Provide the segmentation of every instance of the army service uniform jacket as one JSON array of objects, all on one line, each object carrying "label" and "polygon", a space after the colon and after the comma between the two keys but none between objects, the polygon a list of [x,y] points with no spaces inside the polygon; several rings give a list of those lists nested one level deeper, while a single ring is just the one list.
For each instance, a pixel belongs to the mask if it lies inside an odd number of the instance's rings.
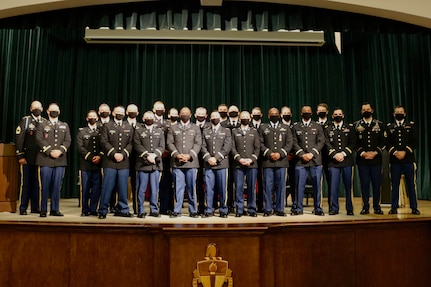
[{"label": "army service uniform jacket", "polygon": [[79,169],[87,171],[96,170],[100,169],[101,163],[96,165],[92,162],[92,158],[96,156],[104,156],[101,150],[100,139],[100,128],[97,124],[95,129],[93,129],[88,126],[79,129],[76,140],[77,145],[77,149],[79,156]]},{"label": "army service uniform jacket", "polygon": [[[313,166],[322,165],[322,156],[321,152],[326,143],[326,139],[321,125],[315,121],[311,121],[308,127],[304,125],[305,124],[301,121],[294,124],[292,128],[293,139],[294,145],[294,151],[295,155],[298,159],[296,163],[297,166],[302,166],[309,167]],[[308,162],[304,162],[301,160],[301,156],[307,153],[313,153],[313,158]]]},{"label": "army service uniform jacket", "polygon": [[[202,147],[201,151],[204,162],[204,168],[218,169],[229,168],[229,154],[231,150],[232,146],[232,142],[231,131],[229,128],[223,127],[220,125],[215,132],[212,128],[203,130],[202,141]],[[210,157],[215,157],[217,161],[217,165],[213,166],[209,165],[207,161]]]},{"label": "army service uniform jacket", "polygon": [[[357,121],[353,123],[356,133],[357,140],[356,145],[356,152],[357,150],[356,163],[359,165],[382,165],[382,153],[385,148],[387,135],[386,134],[386,128],[382,122],[378,120],[373,119],[369,126],[363,119]],[[371,160],[367,160],[361,157],[361,153],[365,152],[368,151],[374,151],[377,153],[376,157]]]},{"label": "army service uniform jacket", "polygon": [[[101,140],[102,151],[104,155],[102,161],[102,168],[125,169],[129,169],[129,165],[130,163],[129,159],[133,146],[133,136],[134,128],[126,121],[122,121],[121,125],[118,125],[113,119],[108,123],[104,124],[101,128],[101,135],[100,142]],[[123,154],[124,159],[120,162],[116,162],[114,158],[114,153],[119,153]]]},{"label": "army service uniform jacket", "polygon": [[[282,123],[278,123],[276,128],[272,127],[271,123],[261,124],[258,130],[260,143],[260,147],[262,156],[262,168],[269,168],[288,167],[288,154],[292,147],[293,142],[292,137],[292,133],[290,127]],[[276,161],[270,160],[270,153],[276,152],[281,155],[280,159]]]},{"label": "army service uniform jacket", "polygon": [[[387,137],[388,151],[390,155],[390,163],[415,163],[414,149],[416,148],[418,137],[414,122],[408,122],[407,123],[405,119],[401,126],[398,126],[397,123],[389,123],[387,126]],[[405,158],[401,160],[397,159],[394,155],[395,151],[405,151],[406,153]]]},{"label": "army service uniform jacket", "polygon": [[253,163],[247,168],[258,168],[258,162],[260,151],[260,142],[259,135],[256,129],[249,126],[245,133],[243,131],[240,127],[233,129],[232,134],[233,143],[232,146],[232,154],[235,161],[235,168],[243,167],[243,165],[239,163],[239,160],[243,158],[249,158],[253,160]]},{"label": "army service uniform jacket", "polygon": [[[16,154],[18,159],[25,158],[28,164],[36,165],[36,159],[39,152],[39,149],[36,142],[36,132],[38,124],[40,123],[38,119],[31,115],[29,115],[22,118],[16,130]],[[40,118],[40,121],[43,122],[44,118]]]},{"label": "army service uniform jacket", "polygon": [[[356,133],[353,124],[347,124],[347,125],[343,122],[342,126],[338,128],[336,127],[335,123],[328,125],[324,131],[326,137],[329,144],[329,149],[328,153],[329,157],[328,167],[346,167],[354,165],[354,158],[353,153],[355,149],[356,141]],[[338,161],[334,159],[335,154],[342,152],[345,157],[342,162],[338,162]]]},{"label": "army service uniform jacket", "polygon": [[[137,159],[136,162],[136,171],[152,171],[157,170],[162,171],[163,168],[162,159],[163,152],[165,148],[165,135],[163,129],[154,125],[149,129],[143,124],[139,124],[135,127],[135,131],[133,141],[133,147],[136,152]],[[149,162],[147,159],[148,153],[153,153],[157,155],[156,159],[154,164]]]},{"label": "army service uniform jacket", "polygon": [[[201,129],[195,124],[190,122],[189,121],[185,127],[182,122],[177,123],[179,124],[172,125],[168,132],[166,144],[168,149],[171,154],[171,167],[180,168],[199,168],[199,163],[198,156],[201,149],[202,143]],[[180,154],[189,154],[191,157],[189,161],[185,163],[180,162],[175,158]]]}]

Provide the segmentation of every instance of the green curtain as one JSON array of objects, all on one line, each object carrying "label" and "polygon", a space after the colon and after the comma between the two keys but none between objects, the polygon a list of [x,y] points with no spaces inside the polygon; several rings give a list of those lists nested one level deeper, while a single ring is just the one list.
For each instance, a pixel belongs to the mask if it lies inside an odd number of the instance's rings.
[{"label": "green curtain", "polygon": [[[154,101],[159,99],[165,102],[166,108],[188,106],[194,108],[204,105],[210,111],[220,103],[235,104],[246,110],[259,105],[265,112],[271,107],[292,106],[294,120],[298,120],[300,108],[304,103],[314,106],[321,102],[327,102],[331,109],[340,105],[344,110],[348,121],[358,120],[361,102],[370,101],[376,106],[376,117],[386,122],[391,120],[392,108],[398,104],[405,104],[409,119],[416,121],[420,136],[419,145],[416,151],[418,162],[418,195],[420,199],[431,199],[430,178],[429,126],[431,114],[427,111],[431,92],[431,33],[427,30],[385,20],[345,13],[293,6],[274,6],[248,3],[246,10],[237,9],[239,22],[247,22],[245,17],[251,17],[254,27],[264,27],[265,23],[273,30],[277,18],[289,28],[313,28],[325,30],[327,43],[322,47],[215,46],[211,45],[88,45],[83,41],[84,27],[117,21],[119,13],[130,19],[132,8],[119,5],[102,6],[92,19],[86,16],[95,11],[95,7],[83,8],[11,19],[0,23],[0,97],[2,117],[0,139],[6,142],[14,142],[14,130],[21,116],[27,114],[30,102],[34,99],[40,99],[46,108],[50,102],[57,102],[61,109],[61,119],[69,123],[73,137],[84,122],[86,112],[104,102],[112,106],[120,104],[137,103],[141,113],[151,108]],[[63,190],[63,197],[74,197],[78,196],[77,179],[77,158],[75,147],[72,145]],[[342,30],[343,51],[341,55],[335,50],[333,30]],[[167,7],[158,6],[152,10],[136,13],[135,20],[144,14],[167,15]],[[208,15],[218,12],[222,20],[236,18],[215,9],[201,12]],[[255,14],[265,9],[269,15],[263,14],[256,18]],[[183,8],[171,12],[184,16]],[[398,33],[391,30],[402,27]],[[189,9],[199,14],[199,9]],[[354,194],[360,195],[357,187]]]}]

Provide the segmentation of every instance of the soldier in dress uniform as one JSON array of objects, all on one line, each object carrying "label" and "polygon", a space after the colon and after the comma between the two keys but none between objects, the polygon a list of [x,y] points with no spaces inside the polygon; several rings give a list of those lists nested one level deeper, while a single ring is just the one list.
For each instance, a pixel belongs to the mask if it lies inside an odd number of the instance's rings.
[{"label": "soldier in dress uniform", "polygon": [[199,165],[198,155],[201,149],[202,143],[202,138],[200,128],[195,124],[190,122],[191,114],[191,110],[187,107],[183,107],[180,111],[180,123],[171,126],[168,132],[166,145],[171,154],[171,163],[173,180],[175,187],[176,201],[173,212],[169,216],[173,218],[181,216],[181,211],[184,198],[184,191],[187,190],[188,194],[188,203],[189,215],[192,217],[198,217],[197,211],[196,188],[196,176]]},{"label": "soldier in dress uniform", "polygon": [[[203,215],[205,214],[205,189],[204,184],[205,186],[204,173],[204,161],[202,157],[199,157],[199,167],[197,175],[197,181],[196,186],[197,192],[198,210],[198,214]],[[196,121],[196,125],[201,129],[201,133],[203,133],[203,130],[211,128],[211,123],[207,121],[207,109],[203,107],[199,107],[195,109],[195,114],[194,116]]]},{"label": "soldier in dress uniform", "polygon": [[388,151],[390,155],[390,167],[392,194],[391,199],[391,208],[388,214],[397,214],[398,203],[399,199],[399,187],[402,173],[405,177],[405,184],[412,214],[419,215],[420,213],[417,207],[416,182],[415,181],[416,166],[414,153],[414,149],[416,148],[418,137],[414,122],[405,120],[406,112],[404,106],[399,105],[394,108],[394,122],[387,124],[388,138]]},{"label": "soldier in dress uniform", "polygon": [[[132,152],[130,158],[129,157],[130,163],[130,171],[129,169],[130,175],[131,192],[132,198],[132,206],[134,214],[138,214],[137,207],[137,185],[140,183],[137,183],[137,174],[136,176],[137,171],[135,170],[136,162],[136,154],[134,150],[132,148]],[[129,104],[126,109],[127,121],[131,126],[135,129],[138,124],[137,119],[138,114],[139,116],[139,110],[136,104]]]},{"label": "soldier in dress uniform", "polygon": [[380,215],[384,214],[380,206],[380,190],[382,178],[382,153],[385,148],[387,135],[386,133],[385,126],[381,121],[373,118],[374,109],[370,103],[367,102],[362,104],[361,109],[362,118],[354,123],[357,138],[356,149],[357,147],[356,160],[358,167],[363,204],[363,207],[360,214],[369,214],[369,210],[370,206],[369,201],[371,183],[373,190],[373,203],[374,213]]},{"label": "soldier in dress uniform", "polygon": [[[257,212],[262,213],[263,213],[264,192],[263,189],[263,174],[261,164],[261,158],[259,154],[259,158],[257,164],[258,164],[257,183],[257,189],[256,200]],[[257,131],[262,123],[263,115],[262,111],[260,107],[253,107],[252,111],[251,112],[252,122],[251,120],[250,126],[254,127]]]},{"label": "soldier in dress uniform", "polygon": [[[290,188],[290,194],[292,203],[291,212],[295,211],[296,209],[296,203],[295,205],[297,191],[296,193],[295,171],[296,158],[294,153],[292,148],[289,152],[288,157],[289,165],[287,169],[287,175],[288,173],[286,185],[287,184],[289,184]],[[281,122],[286,125],[290,127],[292,129],[293,125],[292,118],[292,113],[291,108],[287,106],[283,106],[281,109],[281,115],[282,119]]]},{"label": "soldier in dress uniform", "polygon": [[20,167],[20,185],[21,197],[19,209],[20,215],[27,215],[27,208],[30,200],[31,206],[31,213],[40,213],[39,200],[38,168],[36,164],[36,159],[39,151],[36,142],[36,131],[38,124],[43,121],[41,114],[43,110],[42,104],[38,101],[33,101],[30,106],[30,112],[31,114],[22,118],[16,130],[16,153]]},{"label": "soldier in dress uniform", "polygon": [[101,143],[103,154],[102,165],[104,174],[102,188],[99,210],[99,219],[105,219],[108,212],[108,206],[111,196],[112,191],[117,187],[118,195],[118,206],[114,216],[131,217],[134,216],[129,212],[128,199],[127,195],[128,191],[128,182],[130,162],[129,158],[131,154],[133,143],[133,127],[129,125],[127,121],[123,121],[125,114],[125,108],[121,105],[114,108],[112,113],[114,120],[103,125],[101,129]]},{"label": "soldier in dress uniform", "polygon": [[155,118],[153,112],[149,111],[144,113],[143,118],[144,124],[139,124],[135,129],[133,145],[136,152],[137,159],[136,162],[136,169],[138,172],[139,183],[138,188],[138,217],[143,219],[146,215],[144,207],[145,193],[149,182],[150,185],[150,216],[156,217],[160,217],[158,205],[159,184],[160,180],[160,173],[163,169],[162,164],[162,157],[165,147],[165,137],[163,129],[157,127],[154,123]]},{"label": "soldier in dress uniform", "polygon": [[59,120],[60,110],[59,106],[55,103],[51,103],[47,111],[49,119],[39,124],[36,133],[36,143],[40,150],[37,156],[36,164],[40,166],[40,184],[42,191],[41,208],[40,217],[47,217],[47,208],[48,198],[51,193],[50,216],[63,216],[59,209],[59,204],[62,181],[64,176],[65,168],[67,165],[67,152],[71,144],[70,130],[68,124]]},{"label": "soldier in dress uniform", "polygon": [[305,187],[309,172],[310,174],[311,182],[313,187],[314,205],[314,215],[323,216],[324,214],[321,204],[321,191],[322,169],[322,158],[321,153],[322,149],[325,144],[325,136],[321,125],[316,122],[311,120],[312,114],[312,108],[308,105],[304,105],[301,109],[301,114],[302,120],[294,124],[292,128],[295,155],[297,159],[295,168],[296,186],[297,193],[296,200],[297,209],[290,214],[293,215],[303,215],[303,202]]},{"label": "soldier in dress uniform", "polygon": [[247,189],[247,211],[249,216],[255,217],[257,216],[256,203],[256,195],[255,191],[258,169],[258,160],[260,152],[260,142],[258,133],[256,129],[250,126],[251,118],[248,111],[241,111],[240,118],[241,126],[232,130],[232,139],[233,143],[232,148],[232,155],[235,161],[234,172],[236,192],[236,217],[240,217],[244,214],[248,214],[244,210],[244,176],[246,177]]},{"label": "soldier in dress uniform", "polygon": [[270,108],[268,114],[270,123],[261,125],[258,131],[260,140],[262,159],[262,164],[264,179],[264,217],[272,215],[273,209],[273,199],[272,193],[274,188],[275,215],[280,216],[286,216],[284,210],[284,206],[286,182],[286,170],[289,164],[288,161],[288,154],[292,147],[293,142],[291,130],[289,126],[280,123],[280,114],[278,108]]},{"label": "soldier in dress uniform", "polygon": [[228,213],[227,200],[227,171],[229,167],[229,156],[232,146],[231,130],[220,125],[220,114],[215,111],[210,114],[210,119],[212,126],[210,129],[204,129],[202,137],[202,147],[201,152],[204,163],[207,206],[205,212],[204,217],[209,217],[214,215],[213,201],[216,193],[219,197],[220,203],[220,217],[227,218]]},{"label": "soldier in dress uniform", "polygon": [[346,205],[347,215],[353,215],[353,207],[352,200],[353,188],[352,190],[354,160],[353,153],[356,143],[356,135],[353,124],[348,124],[344,122],[344,114],[342,108],[335,108],[332,114],[333,121],[325,130],[325,135],[329,144],[329,150],[328,154],[329,158],[328,167],[330,175],[331,183],[330,185],[332,189],[330,193],[332,197],[330,201],[331,202],[329,215],[335,215],[339,213],[339,201],[340,179],[341,177],[345,189]]},{"label": "soldier in dress uniform", "polygon": [[86,116],[87,126],[80,128],[78,132],[76,141],[77,145],[77,149],[79,156],[79,166],[81,182],[81,207],[82,211],[81,216],[97,215],[97,210],[99,202],[102,178],[101,173],[101,166],[102,154],[100,142],[100,129],[97,123],[98,119],[96,111],[90,109]]}]

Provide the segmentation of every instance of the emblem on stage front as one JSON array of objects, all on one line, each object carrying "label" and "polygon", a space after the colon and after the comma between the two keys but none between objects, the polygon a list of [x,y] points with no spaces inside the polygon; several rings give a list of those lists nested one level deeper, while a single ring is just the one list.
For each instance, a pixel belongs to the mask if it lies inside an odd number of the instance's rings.
[{"label": "emblem on stage front", "polygon": [[193,273],[194,276],[193,281],[193,287],[221,287],[225,286],[229,287],[233,287],[232,271],[228,267],[228,261],[224,260],[220,257],[216,256],[217,252],[216,244],[211,243],[207,245],[206,253],[203,261],[197,261],[197,269]]}]

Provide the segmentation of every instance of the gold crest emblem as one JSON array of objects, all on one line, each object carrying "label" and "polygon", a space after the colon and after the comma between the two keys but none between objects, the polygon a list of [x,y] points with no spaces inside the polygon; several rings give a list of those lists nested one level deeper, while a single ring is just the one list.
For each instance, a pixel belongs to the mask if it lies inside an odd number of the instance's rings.
[{"label": "gold crest emblem", "polygon": [[216,257],[217,252],[216,243],[211,243],[207,245],[206,255],[203,260],[197,262],[197,269],[195,269],[193,273],[194,277],[192,282],[192,286],[195,287],[203,286],[204,287],[222,287],[224,286],[233,287],[233,283],[232,272],[228,267],[228,261],[222,259],[222,257]]}]

